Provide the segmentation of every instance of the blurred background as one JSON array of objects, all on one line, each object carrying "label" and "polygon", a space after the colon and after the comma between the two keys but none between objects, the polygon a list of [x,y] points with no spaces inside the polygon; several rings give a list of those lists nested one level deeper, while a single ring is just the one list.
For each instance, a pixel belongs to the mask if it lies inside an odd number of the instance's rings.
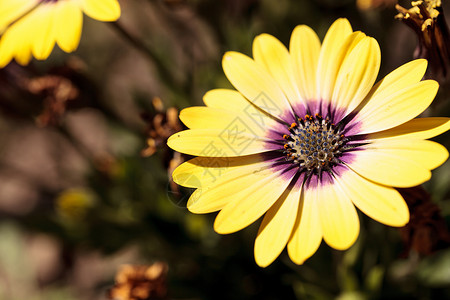
[{"label": "blurred background", "polygon": [[[47,61],[34,61],[26,68],[13,63],[0,70],[0,299],[14,300],[99,299],[137,300],[152,299],[450,299],[450,162],[433,171],[433,178],[422,187],[401,190],[411,209],[411,222],[404,228],[390,228],[361,215],[361,233],[356,244],[347,251],[333,250],[323,243],[316,254],[300,267],[292,263],[285,252],[268,268],[258,268],[253,257],[253,246],[259,222],[237,233],[220,236],[213,231],[214,214],[193,215],[184,207],[191,191],[171,183],[169,175],[175,166],[188,158],[172,151],[165,144],[167,137],[184,128],[177,118],[179,109],[193,105],[202,105],[202,94],[213,88],[232,88],[221,70],[221,58],[225,51],[234,50],[250,55],[253,38],[260,33],[271,33],[287,45],[295,25],[306,24],[315,30],[321,39],[332,22],[339,17],[347,17],[354,28],[376,38],[382,49],[382,63],[379,78],[416,56],[426,56],[430,51],[420,51],[418,35],[404,22],[394,18],[398,13],[393,0],[215,0],[120,0],[122,15],[117,23],[101,23],[85,17],[81,44],[76,52],[68,55],[56,48]],[[441,88],[435,102],[424,114],[431,116],[450,116],[450,90],[447,77],[448,52],[443,64],[435,61],[427,76],[441,81]],[[435,139],[450,149],[450,133]],[[410,1],[399,1],[408,10],[411,6]],[[449,3],[443,3],[443,9],[448,10]]]}]

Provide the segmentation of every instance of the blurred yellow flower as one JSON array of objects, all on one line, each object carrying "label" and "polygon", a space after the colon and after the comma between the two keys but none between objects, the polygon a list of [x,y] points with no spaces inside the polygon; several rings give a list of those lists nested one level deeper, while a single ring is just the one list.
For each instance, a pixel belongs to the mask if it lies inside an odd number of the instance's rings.
[{"label": "blurred yellow flower", "polygon": [[397,2],[397,0],[357,0],[356,3],[358,9],[363,10],[369,10],[381,7],[387,7],[391,6],[393,7]]},{"label": "blurred yellow flower", "polygon": [[346,19],[338,19],[329,29],[322,44],[313,30],[303,25],[296,27],[291,37],[289,50],[273,36],[264,33],[256,37],[253,44],[253,59],[237,52],[227,52],[223,59],[223,67],[227,77],[238,91],[222,89],[209,91],[204,97],[205,107],[191,107],[180,112],[180,119],[191,129],[171,135],[167,143],[174,150],[198,157],[182,164],[173,172],[173,180],[183,186],[197,188],[186,205],[192,213],[208,213],[220,210],[213,226],[218,233],[225,234],[241,230],[264,215],[255,243],[255,258],[258,265],[264,267],[272,263],[287,245],[288,254],[295,263],[301,264],[316,252],[323,238],[328,245],[339,250],[347,249],[355,242],[359,234],[359,220],[355,206],[371,218],[389,226],[404,226],[409,220],[409,210],[404,200],[394,187],[409,187],[418,185],[430,179],[432,170],[442,164],[448,158],[448,152],[441,144],[426,140],[448,130],[450,126],[450,118],[430,118],[414,119],[430,105],[438,91],[438,83],[432,80],[421,81],[427,67],[427,60],[419,59],[408,63],[393,71],[375,85],[381,61],[380,49],[376,40],[358,31],[354,32]]},{"label": "blurred yellow flower", "polygon": [[85,216],[89,210],[95,203],[95,195],[90,191],[86,189],[80,188],[71,188],[63,191],[56,199],[56,207],[59,214],[64,220],[69,221],[73,221],[78,222],[82,220]]},{"label": "blurred yellow flower", "polygon": [[116,21],[120,16],[120,7],[117,0],[0,0],[0,32],[2,36],[0,40],[0,67],[5,67],[13,58],[21,65],[27,65],[33,56],[39,60],[45,60],[50,54],[56,42],[64,52],[73,52],[78,46],[82,29],[83,13],[94,19],[102,21]]}]

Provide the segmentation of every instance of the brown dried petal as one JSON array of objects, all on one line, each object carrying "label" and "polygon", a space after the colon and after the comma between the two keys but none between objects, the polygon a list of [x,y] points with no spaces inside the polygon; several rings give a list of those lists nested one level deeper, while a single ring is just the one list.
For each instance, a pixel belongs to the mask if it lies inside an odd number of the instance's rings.
[{"label": "brown dried petal", "polygon": [[42,95],[44,97],[44,109],[37,119],[38,126],[58,125],[66,110],[67,102],[76,98],[79,94],[79,90],[73,85],[71,81],[61,76],[48,75],[45,76],[29,80],[26,85],[28,90],[33,94]]},{"label": "brown dried petal", "polygon": [[446,80],[449,73],[450,63],[450,34],[441,5],[441,0],[425,0],[423,1],[412,1],[412,8],[407,9],[399,5],[395,5],[399,13],[396,18],[401,20],[415,32],[418,38],[418,44],[414,54],[415,58],[426,58],[429,62],[429,67],[427,71],[428,76],[437,80],[442,81]]},{"label": "brown dried petal", "polygon": [[113,288],[111,288],[108,294],[108,299],[119,300],[142,300],[163,299],[167,299],[167,281],[168,265],[163,262],[157,262],[151,265],[123,265],[116,276],[116,283]]}]

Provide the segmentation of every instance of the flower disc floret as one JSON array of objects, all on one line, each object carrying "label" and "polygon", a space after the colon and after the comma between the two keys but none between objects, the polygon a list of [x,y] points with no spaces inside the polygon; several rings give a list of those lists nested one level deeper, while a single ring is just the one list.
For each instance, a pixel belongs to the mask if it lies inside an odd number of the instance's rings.
[{"label": "flower disc floret", "polygon": [[317,113],[314,117],[308,114],[303,118],[298,118],[298,122],[291,124],[288,129],[291,133],[288,135],[284,134],[283,137],[286,141],[284,145],[287,160],[297,165],[301,170],[305,170],[309,173],[319,173],[323,171],[331,171],[333,166],[340,163],[339,158],[346,149],[345,145],[348,140],[338,127],[331,122],[329,118],[324,118]]}]

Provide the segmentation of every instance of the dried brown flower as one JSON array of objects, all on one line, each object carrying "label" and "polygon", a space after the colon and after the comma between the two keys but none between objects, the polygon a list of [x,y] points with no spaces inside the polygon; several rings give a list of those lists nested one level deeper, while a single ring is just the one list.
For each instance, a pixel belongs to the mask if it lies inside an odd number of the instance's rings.
[{"label": "dried brown flower", "polygon": [[410,210],[410,221],[405,227],[401,228],[401,235],[405,248],[405,256],[412,250],[421,255],[429,255],[450,245],[450,234],[443,218],[437,205],[431,201],[431,196],[420,186],[410,188],[398,189],[407,203]]},{"label": "dried brown flower", "polygon": [[163,148],[168,149],[166,142],[168,138],[173,134],[177,132],[182,130],[182,126],[178,118],[178,111],[176,108],[172,107],[165,110],[162,102],[160,98],[156,97],[152,99],[152,103],[155,113],[151,114],[143,115],[144,120],[147,121],[148,125],[146,132],[148,137],[147,142],[147,148],[141,151],[141,155],[145,157],[153,155],[157,150]]},{"label": "dried brown flower", "polygon": [[108,293],[108,299],[117,300],[146,300],[167,299],[167,281],[168,265],[163,262],[157,262],[151,265],[123,265],[117,274],[115,279],[116,283],[113,288],[110,289]]},{"label": "dried brown flower", "polygon": [[72,83],[69,79],[55,75],[48,75],[40,77],[34,79],[30,79],[27,83],[27,87],[30,92],[37,95],[44,95],[44,109],[37,119],[37,123],[39,126],[58,125],[66,110],[67,102],[74,99],[79,95],[79,91]]},{"label": "dried brown flower", "polygon": [[[168,177],[171,178],[171,175],[174,169],[184,161],[183,156],[179,153],[174,151],[167,146],[167,139],[173,134],[184,129],[178,118],[178,111],[176,108],[172,107],[165,110],[162,102],[160,98],[156,97],[152,101],[152,105],[155,112],[152,114],[148,114],[143,116],[144,119],[148,124],[146,131],[148,137],[147,142],[147,148],[141,151],[141,155],[145,157],[151,156],[160,148],[163,152],[163,161],[168,173]],[[172,181],[170,181],[169,186],[171,192],[177,196],[179,193],[179,186]]]},{"label": "dried brown flower", "polygon": [[418,37],[418,45],[413,55],[417,58],[426,58],[429,62],[428,75],[433,78],[442,81],[446,79],[448,75],[450,66],[450,35],[441,4],[441,0],[426,0],[422,1],[412,1],[412,8],[408,9],[396,4],[396,9],[400,12],[395,16],[412,29]]}]

